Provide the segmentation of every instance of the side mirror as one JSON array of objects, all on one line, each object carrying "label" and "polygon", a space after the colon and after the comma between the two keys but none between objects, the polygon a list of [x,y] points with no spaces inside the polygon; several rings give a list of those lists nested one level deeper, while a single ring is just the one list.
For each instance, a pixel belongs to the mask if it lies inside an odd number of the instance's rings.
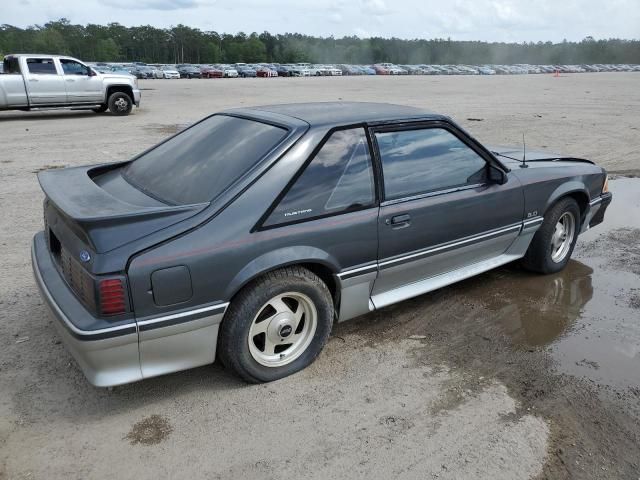
[{"label": "side mirror", "polygon": [[95,71],[93,69],[89,68],[88,69],[88,76],[91,77],[95,76],[97,75]]},{"label": "side mirror", "polygon": [[494,166],[490,164],[489,171],[489,180],[494,183],[501,185],[505,184],[507,182],[508,178],[505,172]]}]

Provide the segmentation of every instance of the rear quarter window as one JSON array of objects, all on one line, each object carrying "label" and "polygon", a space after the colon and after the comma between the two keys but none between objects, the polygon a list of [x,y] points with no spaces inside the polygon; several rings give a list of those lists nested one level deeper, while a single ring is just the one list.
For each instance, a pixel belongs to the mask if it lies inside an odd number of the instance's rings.
[{"label": "rear quarter window", "polygon": [[372,166],[367,138],[363,128],[334,131],[290,188],[263,224],[267,227],[357,210],[371,206],[375,203],[375,195]]}]

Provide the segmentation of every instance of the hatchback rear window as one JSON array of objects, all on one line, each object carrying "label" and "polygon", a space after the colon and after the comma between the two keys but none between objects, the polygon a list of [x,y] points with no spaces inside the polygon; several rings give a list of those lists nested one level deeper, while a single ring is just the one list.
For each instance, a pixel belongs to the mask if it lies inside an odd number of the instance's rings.
[{"label": "hatchback rear window", "polygon": [[285,129],[256,121],[225,115],[215,115],[204,120],[143,155],[124,168],[123,177],[137,188],[162,201],[176,205],[208,202],[221,194],[256,164],[288,134]]}]

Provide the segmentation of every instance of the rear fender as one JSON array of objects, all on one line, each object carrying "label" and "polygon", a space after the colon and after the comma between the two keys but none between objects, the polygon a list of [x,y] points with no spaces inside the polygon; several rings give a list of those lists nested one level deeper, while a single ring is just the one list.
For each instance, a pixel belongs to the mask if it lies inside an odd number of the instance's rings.
[{"label": "rear fender", "polygon": [[252,280],[270,271],[291,265],[305,263],[315,263],[320,264],[328,268],[335,274],[340,270],[339,265],[335,258],[328,253],[320,249],[309,246],[294,246],[279,249],[266,253],[254,259],[243,268],[233,279],[229,284],[225,293],[224,298],[230,299],[242,288]]}]

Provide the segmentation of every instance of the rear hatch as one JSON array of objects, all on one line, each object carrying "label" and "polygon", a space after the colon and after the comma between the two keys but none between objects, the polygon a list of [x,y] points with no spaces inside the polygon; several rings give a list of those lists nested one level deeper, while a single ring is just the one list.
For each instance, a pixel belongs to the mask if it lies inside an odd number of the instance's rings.
[{"label": "rear hatch", "polygon": [[122,175],[122,167],[118,165],[79,167],[39,172],[38,179],[46,196],[45,205],[45,222],[51,226],[57,224],[58,219],[63,222],[86,247],[95,253],[104,253],[191,217],[205,208],[206,204],[172,206],[155,199],[129,184]]},{"label": "rear hatch", "polygon": [[[45,228],[50,250],[59,270],[78,297],[92,310],[97,298],[98,310],[104,313],[104,295],[119,296],[110,303],[127,303],[122,294],[127,292],[125,263],[134,252],[127,252],[128,248],[145,243],[144,236],[157,243],[182,232],[180,227],[170,227],[179,223],[188,230],[188,220],[196,216],[213,203],[213,210],[223,208],[233,196],[243,191],[242,178],[258,174],[260,162],[279,146],[289,133],[287,127],[230,114],[220,114],[208,117],[140,155],[130,162],[90,167],[79,167],[41,172],[38,177],[46,198],[44,204]],[[105,262],[107,258],[118,258],[121,262]]]},{"label": "rear hatch", "polygon": [[[189,218],[206,208],[207,204],[179,206],[170,206],[145,194],[132,186],[123,178],[121,165],[81,167],[39,172],[38,179],[45,194],[44,207],[44,218],[45,234],[54,263],[70,288],[90,312],[99,314],[108,315],[104,302],[100,303],[100,294],[113,293],[113,284],[122,289],[121,298],[125,305],[124,312],[130,311],[125,272],[111,272],[108,276],[96,274],[93,269],[96,258],[105,253]],[[107,276],[109,281],[102,285]]]}]

